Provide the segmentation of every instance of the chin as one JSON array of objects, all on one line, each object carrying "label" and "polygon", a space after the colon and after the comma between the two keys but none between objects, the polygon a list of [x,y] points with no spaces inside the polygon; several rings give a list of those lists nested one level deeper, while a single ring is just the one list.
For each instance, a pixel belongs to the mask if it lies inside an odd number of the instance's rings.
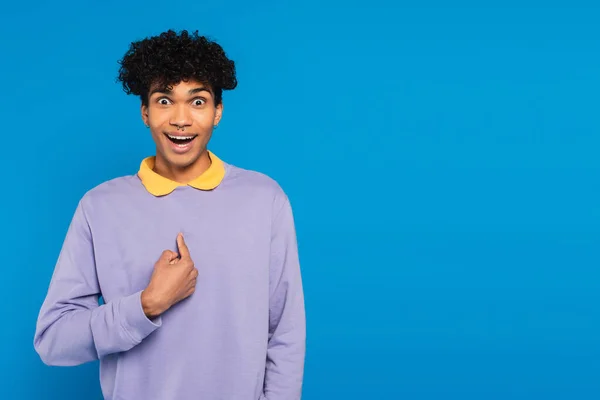
[{"label": "chin", "polygon": [[186,168],[192,165],[199,159],[199,155],[187,155],[170,154],[167,158],[168,163],[178,168]]},{"label": "chin", "polygon": [[169,164],[178,168],[185,168],[190,166],[197,162],[200,158],[203,153],[204,152],[201,150],[192,149],[186,153],[180,154],[168,150],[163,154],[167,153],[165,159]]}]

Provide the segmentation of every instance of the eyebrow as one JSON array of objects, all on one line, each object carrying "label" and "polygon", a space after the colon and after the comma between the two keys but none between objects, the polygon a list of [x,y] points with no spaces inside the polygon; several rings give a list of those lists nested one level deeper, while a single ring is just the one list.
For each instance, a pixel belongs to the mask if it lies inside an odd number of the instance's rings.
[{"label": "eyebrow", "polygon": [[[174,92],[171,91],[166,88],[156,88],[151,91],[149,96],[151,96],[156,93],[158,93],[170,95]],[[210,90],[208,88],[202,87],[198,87],[196,88],[190,89],[188,92],[189,95],[193,95],[203,91],[205,91],[211,94]]]}]

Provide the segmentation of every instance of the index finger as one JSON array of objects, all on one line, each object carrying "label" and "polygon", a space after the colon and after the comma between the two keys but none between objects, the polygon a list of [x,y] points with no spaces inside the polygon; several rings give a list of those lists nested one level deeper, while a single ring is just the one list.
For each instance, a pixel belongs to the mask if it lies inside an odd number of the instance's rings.
[{"label": "index finger", "polygon": [[189,250],[184,240],[183,235],[182,233],[179,233],[177,237],[177,243],[179,251],[180,258],[184,258],[191,259],[190,255]]}]

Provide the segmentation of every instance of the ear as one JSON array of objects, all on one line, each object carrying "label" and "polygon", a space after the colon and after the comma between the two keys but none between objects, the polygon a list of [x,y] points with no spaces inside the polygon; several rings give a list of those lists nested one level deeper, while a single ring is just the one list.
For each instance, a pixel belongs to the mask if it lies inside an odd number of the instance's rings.
[{"label": "ear", "polygon": [[147,128],[149,126],[148,107],[142,103],[140,110],[141,112],[141,116],[143,121]]},{"label": "ear", "polygon": [[222,117],[223,109],[223,103],[222,100],[220,104],[216,106],[216,111],[213,123],[214,126],[216,127],[219,123]]}]

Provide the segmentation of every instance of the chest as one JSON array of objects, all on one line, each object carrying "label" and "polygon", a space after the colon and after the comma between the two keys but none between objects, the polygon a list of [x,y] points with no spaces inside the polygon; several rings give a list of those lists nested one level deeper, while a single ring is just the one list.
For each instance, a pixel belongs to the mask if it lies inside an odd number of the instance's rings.
[{"label": "chest", "polygon": [[238,202],[215,204],[199,202],[193,203],[163,203],[156,201],[151,207],[133,204],[122,204],[111,211],[111,218],[94,230],[94,249],[97,274],[103,296],[106,300],[130,294],[145,288],[150,280],[155,264],[164,250],[178,251],[176,237],[179,232],[183,233],[192,258],[199,272],[198,281],[216,293],[250,293],[268,281],[270,245],[270,220],[254,207]]}]

